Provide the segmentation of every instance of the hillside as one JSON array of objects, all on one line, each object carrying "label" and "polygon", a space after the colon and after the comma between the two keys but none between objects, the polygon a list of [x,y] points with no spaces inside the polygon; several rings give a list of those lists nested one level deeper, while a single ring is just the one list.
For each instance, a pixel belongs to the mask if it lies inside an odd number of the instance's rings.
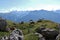
[{"label": "hillside", "polygon": [[[33,34],[36,32],[35,30],[40,27],[42,27],[42,25],[46,27],[46,28],[50,28],[57,29],[58,24],[54,22],[47,20],[40,20],[35,22],[31,20],[29,21],[31,22],[25,22],[15,23],[11,21],[9,21],[7,20],[8,25],[6,26],[9,28],[14,28],[21,29],[23,31],[24,39],[25,40],[38,40],[38,35]],[[0,31],[0,36],[9,35],[12,30],[9,32],[4,32]]]}]

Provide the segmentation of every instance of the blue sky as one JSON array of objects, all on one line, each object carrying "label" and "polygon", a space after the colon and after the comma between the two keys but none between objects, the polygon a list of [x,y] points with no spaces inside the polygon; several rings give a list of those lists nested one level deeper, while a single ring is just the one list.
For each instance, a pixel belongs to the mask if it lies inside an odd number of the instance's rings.
[{"label": "blue sky", "polygon": [[38,10],[42,9],[49,10],[55,10],[60,9],[60,0],[0,0],[0,12],[6,12],[16,10],[20,11],[25,10]]}]

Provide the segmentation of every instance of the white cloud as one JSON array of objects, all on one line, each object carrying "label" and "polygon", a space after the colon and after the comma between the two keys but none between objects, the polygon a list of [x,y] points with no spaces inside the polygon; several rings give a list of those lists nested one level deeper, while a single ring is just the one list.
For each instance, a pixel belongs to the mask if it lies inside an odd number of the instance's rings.
[{"label": "white cloud", "polygon": [[0,13],[5,13],[9,12],[9,10],[1,9],[0,8]]},{"label": "white cloud", "polygon": [[60,9],[60,5],[50,5],[38,4],[39,5],[35,5],[35,7],[28,7],[27,10],[38,10],[42,9],[47,10],[59,10]]},{"label": "white cloud", "polygon": [[56,10],[60,9],[60,6],[58,5],[45,5],[47,6],[43,9],[50,10]]},{"label": "white cloud", "polygon": [[15,10],[19,11],[23,11],[30,10],[28,11],[33,10],[42,10],[40,9],[49,10],[56,10],[60,9],[60,5],[49,5],[39,4],[34,6],[32,6],[34,7],[30,6],[26,8],[23,8],[13,7],[7,10],[3,9],[0,9],[0,12],[4,12],[2,13],[6,12],[15,11]]},{"label": "white cloud", "polygon": [[0,11],[0,13],[5,13],[10,12],[6,10],[4,11]]},{"label": "white cloud", "polygon": [[13,7],[9,9],[9,11],[13,11],[17,10],[17,11],[21,10],[21,9],[17,7]]}]

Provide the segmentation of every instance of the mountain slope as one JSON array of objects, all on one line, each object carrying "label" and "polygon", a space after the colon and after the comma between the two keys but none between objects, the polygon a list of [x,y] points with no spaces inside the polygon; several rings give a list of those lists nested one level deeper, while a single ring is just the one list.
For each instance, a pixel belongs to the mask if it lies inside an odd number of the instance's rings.
[{"label": "mountain slope", "polygon": [[51,11],[43,10],[36,10],[32,11],[13,11],[9,13],[0,13],[0,17],[2,17],[6,19],[11,20],[15,22],[25,21],[25,22],[30,20],[34,20],[35,21],[42,18],[53,21],[59,23],[60,23],[60,13],[55,12]]},{"label": "mountain slope", "polygon": [[[58,13],[57,13],[50,11],[42,10],[38,10],[40,11],[30,11],[28,15],[24,17],[22,17],[23,22],[25,19],[25,21],[33,19],[31,20],[37,20],[43,18],[49,20],[51,20],[55,22],[59,22],[60,23],[59,19],[60,20],[59,16],[60,18],[60,14]],[[23,19],[24,19],[24,20],[23,21]]]}]

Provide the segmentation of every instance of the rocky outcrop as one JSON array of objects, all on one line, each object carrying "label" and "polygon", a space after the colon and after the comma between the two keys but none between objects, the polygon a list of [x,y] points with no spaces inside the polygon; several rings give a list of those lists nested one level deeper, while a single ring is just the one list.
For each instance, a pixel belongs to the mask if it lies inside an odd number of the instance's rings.
[{"label": "rocky outcrop", "polygon": [[[60,39],[60,35],[58,31],[54,29],[46,28],[43,27],[39,28],[35,31],[38,33],[34,33],[40,35],[38,37],[40,38],[37,40],[60,40],[59,37]],[[24,40],[23,34],[21,30],[20,29],[16,29],[12,31],[9,36],[5,36],[1,38],[0,39],[1,40]]]},{"label": "rocky outcrop", "polygon": [[39,28],[35,31],[38,31],[36,32],[42,34],[45,39],[46,40],[56,40],[57,35],[58,37],[59,32],[57,30],[48,28],[40,27],[42,28]]},{"label": "rocky outcrop", "polygon": [[12,34],[11,32],[9,36],[5,36],[0,39],[1,40],[23,40],[23,34],[21,30],[20,29],[16,29],[12,31]]}]

